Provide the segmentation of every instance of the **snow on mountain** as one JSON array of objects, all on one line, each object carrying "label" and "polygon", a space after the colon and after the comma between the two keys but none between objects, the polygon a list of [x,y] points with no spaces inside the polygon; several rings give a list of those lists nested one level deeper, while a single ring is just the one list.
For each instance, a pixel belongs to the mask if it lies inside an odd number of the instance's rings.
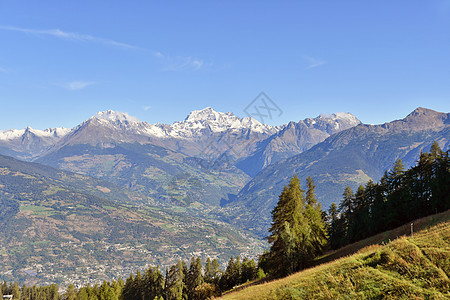
[{"label": "snow on mountain", "polygon": [[184,121],[191,122],[203,121],[212,120],[212,121],[234,117],[234,116],[231,112],[225,113],[217,112],[213,109],[210,107],[208,107],[201,110],[195,110],[190,113],[185,119]]},{"label": "snow on mountain", "polygon": [[109,121],[123,123],[141,123],[141,122],[138,118],[131,116],[126,113],[118,112],[112,110],[109,110],[105,111],[98,112],[90,119],[95,119],[105,121]]},{"label": "snow on mountain", "polygon": [[361,124],[361,121],[352,114],[343,112],[337,112],[339,113],[334,113],[330,115],[328,114],[322,114],[315,118],[308,118],[303,120],[304,124],[311,128],[315,128],[320,130],[325,131],[330,135],[338,132]]},{"label": "snow on mountain", "polygon": [[70,130],[66,128],[51,128],[43,130],[34,129],[28,126],[27,128],[23,129],[0,130],[0,144],[1,154],[10,155],[20,159],[28,160],[34,158],[53,146],[67,134]]},{"label": "snow on mountain", "polygon": [[226,113],[218,112],[208,106],[206,109],[192,111],[183,121],[177,121],[172,124],[150,124],[146,122],[142,122],[137,118],[127,114],[110,110],[96,113],[95,115],[78,126],[73,130],[78,130],[82,127],[93,122],[99,125],[124,130],[138,134],[160,138],[191,138],[203,135],[205,132],[218,133],[229,131],[236,132],[243,130],[250,130],[257,133],[267,134],[271,134],[277,131],[276,127],[265,125],[250,117],[240,118],[229,112]]},{"label": "snow on mountain", "polygon": [[[98,112],[93,116],[76,127],[71,131],[76,131],[88,124],[94,123],[101,126],[105,126],[114,129],[119,129],[138,134],[160,138],[192,138],[201,136],[207,132],[214,133],[248,131],[265,135],[270,135],[275,133],[285,126],[273,126],[262,124],[253,118],[249,117],[240,118],[229,112],[224,113],[215,111],[212,107],[208,107],[201,110],[194,110],[182,121],[177,121],[172,124],[150,124],[146,122],[142,122],[137,118],[128,114],[111,110]],[[306,125],[313,128],[329,127],[328,131],[339,131],[344,127],[348,128],[359,124],[360,122],[355,116],[349,113],[337,113],[330,115],[322,115],[313,119],[309,118],[304,120]],[[54,137],[58,139],[68,134],[71,129],[63,128],[51,128],[43,130],[32,129],[28,127],[25,129],[20,129],[0,130],[0,140],[6,141],[22,137],[25,133],[31,133],[38,137]]]},{"label": "snow on mountain", "polygon": [[0,130],[0,140],[10,140],[18,138],[24,134],[25,130],[26,129],[11,129],[7,130]]},{"label": "snow on mountain", "polygon": [[224,113],[216,111],[210,107],[208,107],[201,110],[194,110],[186,117],[184,121],[179,121],[175,122],[171,125],[164,125],[160,124],[154,125],[161,129],[167,137],[184,138],[195,137],[201,135],[206,131],[210,131],[213,133],[219,133],[228,131],[237,132],[243,130],[250,130],[257,133],[267,134],[271,134],[277,131],[276,127],[263,124],[250,117],[240,118],[230,112]]},{"label": "snow on mountain", "polygon": [[70,130],[66,128],[50,128],[43,130],[34,129],[30,127],[23,129],[18,129],[0,130],[0,140],[6,141],[21,138],[27,133],[31,133],[37,137],[60,138],[66,135]]},{"label": "snow on mountain", "polygon": [[315,145],[323,141],[331,135],[358,125],[361,123],[355,116],[349,113],[336,113],[331,115],[323,114],[315,118],[308,118],[297,123],[292,121],[282,127],[275,133],[257,145],[252,153],[246,158],[239,162],[239,167],[252,177],[264,168],[273,163],[303,152],[309,149]]},{"label": "snow on mountain", "polygon": [[160,138],[193,138],[201,136],[207,132],[214,133],[219,133],[228,131],[237,132],[244,130],[250,130],[256,133],[267,134],[274,134],[279,128],[263,124],[250,117],[240,118],[229,112],[226,113],[218,112],[208,106],[206,109],[192,111],[183,121],[177,121],[172,124],[150,124],[146,122],[142,122],[137,118],[124,113],[109,110],[96,113],[95,115],[78,126],[73,131],[77,131],[81,128],[93,122],[98,125],[124,130],[138,134]]},{"label": "snow on mountain", "polygon": [[316,119],[315,117],[314,120],[326,120],[334,122],[345,122],[351,124],[357,125],[357,124],[361,123],[353,114],[344,112],[338,112],[330,115],[328,114],[323,114],[319,115]]},{"label": "snow on mountain", "polygon": [[137,118],[126,113],[113,111],[113,110],[104,111],[98,112],[93,116],[84,122],[74,129],[74,132],[86,126],[93,125],[93,124],[102,127],[120,131],[125,131],[136,134],[146,135],[147,129],[150,125],[146,122],[142,122]]},{"label": "snow on mountain", "polygon": [[66,135],[72,129],[66,128],[61,127],[59,128],[50,128],[43,130],[33,130],[35,135],[38,136],[55,137],[60,138]]},{"label": "snow on mountain", "polygon": [[[150,124],[126,113],[110,110],[98,112],[93,116],[71,130],[64,128],[52,128],[44,130],[33,129],[29,127],[19,130],[0,130],[0,142],[10,149],[20,152],[24,150],[27,156],[33,157],[47,151],[55,151],[66,145],[84,144],[99,145],[112,145],[118,143],[151,143],[190,155],[195,155],[206,147],[208,143],[214,142],[219,149],[225,150],[232,147],[247,155],[252,149],[256,143],[288,129],[289,125],[273,126],[263,124],[250,117],[239,118],[230,112],[218,112],[210,107],[199,110],[194,110],[182,121],[177,121],[172,124]],[[361,122],[354,116],[348,113],[337,113],[330,115],[322,115],[313,119],[306,119],[300,122],[307,127],[331,134],[357,125]],[[242,141],[252,140],[251,148]],[[294,141],[295,148],[299,142]]]},{"label": "snow on mountain", "polygon": [[100,144],[107,145],[108,143],[127,142],[133,143],[136,142],[146,142],[150,135],[148,131],[153,126],[145,122],[142,122],[137,118],[126,113],[109,110],[98,112],[97,113],[74,128],[62,139],[56,144],[53,150],[56,150],[65,145],[84,144],[88,144],[95,145]]}]

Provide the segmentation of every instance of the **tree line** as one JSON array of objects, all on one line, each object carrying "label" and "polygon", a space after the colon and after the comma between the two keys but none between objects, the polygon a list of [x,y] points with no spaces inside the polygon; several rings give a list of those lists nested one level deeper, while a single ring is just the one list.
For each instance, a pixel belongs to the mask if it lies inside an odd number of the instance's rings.
[{"label": "tree line", "polygon": [[328,215],[329,223],[330,246],[335,249],[379,233],[402,225],[418,218],[450,209],[450,170],[449,151],[443,152],[435,141],[428,152],[421,152],[418,160],[414,166],[406,171],[401,159],[396,161],[391,170],[385,172],[379,182],[375,184],[371,179],[365,186],[361,185],[354,194],[349,186],[345,189],[342,201],[338,207],[334,202],[330,207]]},{"label": "tree line", "polygon": [[18,299],[29,300],[33,299],[34,300],[58,300],[60,296],[58,290],[58,285],[54,284],[47,286],[38,286],[34,285],[30,287],[23,285],[21,288],[17,282],[8,284],[4,281],[0,286],[0,299],[3,299],[3,295],[12,295],[14,300]]},{"label": "tree line", "polygon": [[266,273],[259,269],[254,259],[243,258],[242,262],[239,256],[235,258],[231,257],[225,270],[221,269],[217,259],[207,259],[203,267],[200,257],[191,259],[189,266],[182,260],[165,270],[165,274],[157,267],[150,266],[142,272],[138,270],[136,274],[131,274],[125,281],[121,278],[110,282],[106,281],[99,285],[89,285],[76,289],[74,285],[70,284],[64,294],[60,295],[56,284],[48,286],[36,287],[21,286],[17,283],[7,285],[6,281],[0,287],[0,296],[7,295],[13,295],[13,299],[22,300],[56,300],[60,299],[69,300],[156,300],[208,299],[214,296],[220,296],[222,292],[249,281],[264,277]]}]

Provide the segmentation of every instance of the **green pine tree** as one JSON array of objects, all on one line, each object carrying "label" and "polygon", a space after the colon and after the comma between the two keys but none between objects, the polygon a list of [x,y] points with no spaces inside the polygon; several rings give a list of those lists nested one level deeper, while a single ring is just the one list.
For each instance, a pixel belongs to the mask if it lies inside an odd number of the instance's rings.
[{"label": "green pine tree", "polygon": [[328,235],[325,222],[323,218],[323,214],[320,203],[318,203],[315,193],[315,187],[316,187],[312,178],[308,176],[307,180],[306,205],[305,215],[308,220],[308,224],[310,228],[311,234],[309,244],[309,248],[308,252],[311,257],[314,257],[322,253],[327,243],[328,239]]},{"label": "green pine tree", "polygon": [[196,258],[192,257],[187,277],[186,284],[189,299],[193,299],[195,289],[199,286],[204,282],[202,274],[202,266],[201,262],[200,257]]},{"label": "green pine tree", "polygon": [[76,298],[76,291],[75,287],[71,282],[68,287],[65,293],[65,299],[68,300],[75,300]]},{"label": "green pine tree", "polygon": [[182,300],[184,296],[185,285],[184,282],[184,271],[183,273],[184,266],[183,262],[179,261],[176,265],[171,266],[171,267],[167,274],[166,279],[166,296],[168,300]]},{"label": "green pine tree", "polygon": [[208,256],[204,269],[204,278],[205,282],[210,283],[214,282],[213,281],[213,272],[211,259]]},{"label": "green pine tree", "polygon": [[11,294],[13,295],[13,299],[21,299],[21,293],[19,284],[16,282],[15,282],[12,287],[12,289]]},{"label": "green pine tree", "polygon": [[291,180],[288,186],[284,187],[277,204],[272,212],[273,222],[269,230],[270,234],[268,240],[271,245],[269,253],[262,256],[263,261],[263,265],[267,265],[269,272],[275,276],[283,276],[303,268],[307,266],[312,259],[323,251],[327,242],[327,232],[321,207],[316,198],[315,193],[315,186],[313,180],[309,177],[307,180],[307,187],[306,198],[304,190],[301,187],[297,174]]}]

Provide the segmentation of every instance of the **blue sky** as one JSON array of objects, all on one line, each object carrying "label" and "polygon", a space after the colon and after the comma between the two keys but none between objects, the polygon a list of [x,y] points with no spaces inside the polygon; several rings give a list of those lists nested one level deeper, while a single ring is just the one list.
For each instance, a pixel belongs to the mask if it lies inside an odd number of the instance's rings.
[{"label": "blue sky", "polygon": [[184,118],[190,111],[210,106],[219,111],[230,111],[245,117],[244,108],[263,90],[284,113],[266,121],[272,125],[338,111],[351,112],[366,123],[380,123],[402,118],[418,106],[450,112],[450,0],[404,1],[129,1],[28,1],[0,0],[0,129],[31,127],[41,129],[58,126],[73,127],[98,111],[110,109],[126,112],[150,123],[170,123]]}]

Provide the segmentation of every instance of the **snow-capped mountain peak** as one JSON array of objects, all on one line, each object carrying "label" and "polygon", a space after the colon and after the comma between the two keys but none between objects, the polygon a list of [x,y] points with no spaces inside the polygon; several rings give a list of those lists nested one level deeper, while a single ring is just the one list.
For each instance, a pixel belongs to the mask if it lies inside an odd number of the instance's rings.
[{"label": "snow-capped mountain peak", "polygon": [[361,121],[352,114],[343,112],[339,112],[331,114],[322,114],[315,118],[308,118],[303,121],[308,127],[313,127],[317,129],[324,130],[329,134],[333,134],[335,133],[361,124]]},{"label": "snow-capped mountain peak", "polygon": [[356,125],[360,123],[361,123],[359,119],[357,117],[350,113],[342,112],[336,112],[338,113],[334,113],[329,117],[334,120],[339,120],[344,121],[355,124]]},{"label": "snow-capped mountain peak", "polygon": [[331,114],[321,114],[316,118],[314,119],[322,119],[341,120],[345,120],[357,123],[361,122],[352,114],[347,112],[337,112],[330,115]]},{"label": "snow-capped mountain peak", "polygon": [[110,110],[99,112],[75,129],[75,131],[92,122],[97,125],[126,130],[126,131],[147,136],[152,136],[160,138],[187,138],[200,137],[207,133],[219,133],[229,131],[237,132],[250,130],[256,133],[269,134],[276,132],[276,127],[263,124],[250,117],[240,118],[229,112],[218,112],[210,107],[193,111],[182,121],[177,121],[172,124],[150,124],[146,122],[142,122],[138,119],[125,113]]},{"label": "snow-capped mountain peak", "polygon": [[71,131],[71,129],[62,127],[57,127],[59,128],[50,128],[43,130],[43,134],[50,136],[61,137],[65,136],[65,135]]},{"label": "snow-capped mountain peak", "polygon": [[12,140],[23,137],[26,134],[31,134],[37,137],[60,138],[66,135],[71,129],[61,127],[59,128],[49,128],[44,130],[34,129],[28,126],[24,129],[18,129],[0,130],[0,140]]},{"label": "snow-capped mountain peak", "polygon": [[193,111],[186,117],[184,121],[188,122],[205,121],[215,121],[228,117],[234,117],[233,113],[227,112],[229,113],[223,113],[215,111],[214,109],[210,107],[206,107],[206,108],[199,110],[195,110]]},{"label": "snow-capped mountain peak", "polygon": [[237,130],[250,130],[261,133],[271,133],[275,129],[271,126],[262,124],[256,120],[248,117],[244,118],[240,118],[229,112],[224,113],[215,111],[212,107],[208,107],[201,110],[194,110],[186,117],[184,121],[179,122],[175,122],[171,125],[167,125],[166,128],[171,128],[167,133],[173,137],[187,137],[199,135],[205,130],[209,130],[213,132],[224,132],[228,130],[236,131]]},{"label": "snow-capped mountain peak", "polygon": [[122,122],[127,122],[140,123],[140,121],[138,118],[131,116],[126,113],[118,112],[112,110],[109,110],[105,111],[97,112],[91,119],[103,120],[117,122],[117,121]]},{"label": "snow-capped mountain peak", "polygon": [[21,137],[24,134],[25,130],[23,129],[11,129],[7,130],[0,130],[0,140],[10,140]]}]

